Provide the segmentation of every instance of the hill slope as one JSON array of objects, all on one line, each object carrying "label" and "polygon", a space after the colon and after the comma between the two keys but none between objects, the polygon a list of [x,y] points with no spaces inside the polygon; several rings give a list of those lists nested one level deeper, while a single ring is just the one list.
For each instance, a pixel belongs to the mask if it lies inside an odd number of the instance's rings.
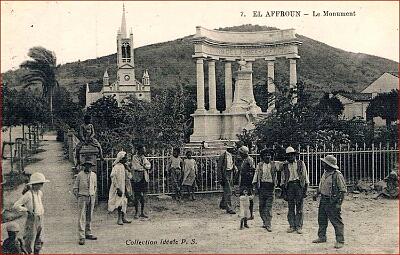
[{"label": "hill slope", "polygon": [[[299,79],[304,81],[308,90],[316,92],[342,90],[353,91],[360,91],[386,71],[397,71],[399,65],[395,61],[360,53],[353,53],[338,49],[304,36],[296,35],[303,43],[299,48],[300,59],[297,66]],[[176,40],[145,46],[135,49],[135,70],[137,79],[141,80],[144,69],[148,69],[152,85],[156,87],[166,87],[181,84],[188,84],[194,87],[196,82],[195,64],[191,57],[195,49],[190,40],[192,35]],[[95,59],[64,64],[59,67],[57,74],[60,84],[77,96],[80,87],[88,82],[101,82],[104,71],[107,67],[111,82],[115,80],[116,74],[116,53]],[[266,84],[266,61],[257,61],[254,65],[254,84]],[[276,77],[288,83],[289,66],[286,59],[277,60],[275,69]],[[14,87],[19,85],[19,78],[23,70],[5,72],[3,79]],[[274,29],[270,27],[247,25],[228,28],[220,28],[221,30],[240,31],[257,31]],[[223,83],[223,67],[221,63],[217,63],[217,83]]]}]

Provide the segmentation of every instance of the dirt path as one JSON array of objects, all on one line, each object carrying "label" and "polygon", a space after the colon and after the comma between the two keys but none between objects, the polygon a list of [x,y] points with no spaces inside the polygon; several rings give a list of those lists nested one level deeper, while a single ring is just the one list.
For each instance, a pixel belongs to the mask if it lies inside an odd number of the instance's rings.
[{"label": "dirt path", "polygon": [[[149,220],[135,220],[132,224],[121,226],[116,225],[116,214],[107,214],[105,204],[101,204],[95,211],[93,230],[99,239],[95,241],[87,241],[86,246],[78,246],[77,241],[77,210],[76,201],[70,192],[72,185],[72,177],[71,164],[63,158],[62,145],[54,141],[46,141],[43,147],[46,151],[37,155],[43,160],[29,166],[31,172],[41,171],[52,182],[44,187],[45,223],[46,238],[42,253],[182,253],[368,253],[399,253],[399,205],[398,200],[373,200],[372,196],[360,195],[356,198],[351,194],[347,196],[342,210],[345,224],[346,247],[338,251],[332,248],[334,243],[334,234],[332,226],[328,226],[328,243],[318,245],[310,243],[316,237],[317,229],[317,204],[307,197],[304,208],[305,214],[304,235],[286,234],[287,222],[286,218],[287,208],[285,202],[279,199],[274,203],[273,222],[273,232],[269,233],[261,228],[261,219],[256,211],[255,221],[250,221],[250,228],[245,230],[239,230],[239,219],[237,215],[227,215],[221,210],[217,209],[219,195],[198,195],[196,201],[186,201],[179,203],[172,200],[160,200],[150,197],[147,212],[151,216]],[[171,240],[172,244],[161,244],[161,239]],[[135,240],[143,242],[153,242],[153,244],[134,244]],[[132,217],[132,209],[128,208],[128,214]],[[258,202],[256,198],[255,208],[258,208]],[[186,239],[187,243],[182,244],[182,239]],[[190,244],[194,238],[196,243]],[[178,244],[174,244],[175,239]],[[18,221],[23,223],[22,219]]]}]

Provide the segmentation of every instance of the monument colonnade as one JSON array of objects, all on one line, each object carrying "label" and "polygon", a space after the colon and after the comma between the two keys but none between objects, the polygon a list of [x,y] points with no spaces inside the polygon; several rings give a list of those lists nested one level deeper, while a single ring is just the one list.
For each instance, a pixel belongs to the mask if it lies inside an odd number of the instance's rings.
[{"label": "monument colonnade", "polygon": [[[252,69],[253,63],[257,60],[262,59],[268,61],[265,70],[267,75],[268,93],[276,93],[274,81],[275,75],[275,59],[280,58],[289,59],[289,67],[290,76],[289,87],[294,89],[297,83],[297,75],[296,66],[298,57],[298,46],[302,43],[296,38],[294,29],[249,32],[232,32],[208,29],[201,27],[196,27],[196,33],[193,39],[195,51],[193,57],[196,62],[197,96],[197,109],[193,115],[194,121],[194,132],[191,136],[191,142],[223,140],[237,140],[237,135],[245,128],[249,128],[249,112],[262,115],[268,113],[275,106],[269,107],[267,113],[262,113],[260,107],[256,105],[253,92]],[[217,110],[216,105],[217,96],[216,71],[216,61],[224,61],[224,77],[226,108],[222,113]],[[207,111],[205,105],[205,79],[204,64],[208,65],[209,106]],[[237,76],[234,94],[232,80],[233,74],[232,64],[236,62],[241,66],[234,72]]]},{"label": "monument colonnade", "polygon": [[[197,96],[197,108],[196,112],[205,112],[205,84],[204,65],[206,61],[208,65],[208,76],[209,98],[209,113],[217,113],[216,104],[216,95],[217,87],[215,73],[216,61],[224,61],[224,74],[225,96],[226,110],[227,112],[232,105],[233,99],[233,88],[232,79],[233,75],[232,68],[232,63],[241,59],[218,59],[202,57],[195,57],[196,64]],[[276,93],[276,88],[274,83],[275,75],[275,57],[269,57],[265,58],[267,62],[266,72],[267,78],[268,93]],[[297,62],[298,56],[289,59],[289,72],[290,76],[289,81],[289,85],[290,89],[295,89],[297,82]],[[252,66],[255,59],[245,59],[248,70],[252,71]]]}]

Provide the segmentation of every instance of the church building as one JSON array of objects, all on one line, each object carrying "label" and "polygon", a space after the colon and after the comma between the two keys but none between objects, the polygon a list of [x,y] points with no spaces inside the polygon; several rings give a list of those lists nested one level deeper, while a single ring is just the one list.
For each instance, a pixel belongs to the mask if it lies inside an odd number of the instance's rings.
[{"label": "church building", "polygon": [[120,106],[125,98],[131,95],[135,95],[140,100],[151,101],[150,78],[147,69],[144,72],[141,81],[136,80],[135,75],[134,55],[133,36],[132,29],[128,37],[127,33],[125,13],[125,7],[123,7],[122,20],[120,29],[118,30],[117,39],[117,76],[115,82],[110,83],[108,72],[105,70],[103,77],[103,85],[100,91],[90,91],[90,87],[88,83],[86,86],[86,107],[89,106],[100,98],[106,96],[114,96],[117,100]]}]

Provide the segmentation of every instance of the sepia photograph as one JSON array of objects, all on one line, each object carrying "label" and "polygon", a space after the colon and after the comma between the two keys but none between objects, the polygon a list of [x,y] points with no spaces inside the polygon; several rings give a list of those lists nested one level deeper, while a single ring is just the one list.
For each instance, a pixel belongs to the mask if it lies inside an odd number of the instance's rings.
[{"label": "sepia photograph", "polygon": [[399,1],[0,1],[1,22],[1,157],[1,254],[399,254],[399,150],[398,146],[399,38]]}]

